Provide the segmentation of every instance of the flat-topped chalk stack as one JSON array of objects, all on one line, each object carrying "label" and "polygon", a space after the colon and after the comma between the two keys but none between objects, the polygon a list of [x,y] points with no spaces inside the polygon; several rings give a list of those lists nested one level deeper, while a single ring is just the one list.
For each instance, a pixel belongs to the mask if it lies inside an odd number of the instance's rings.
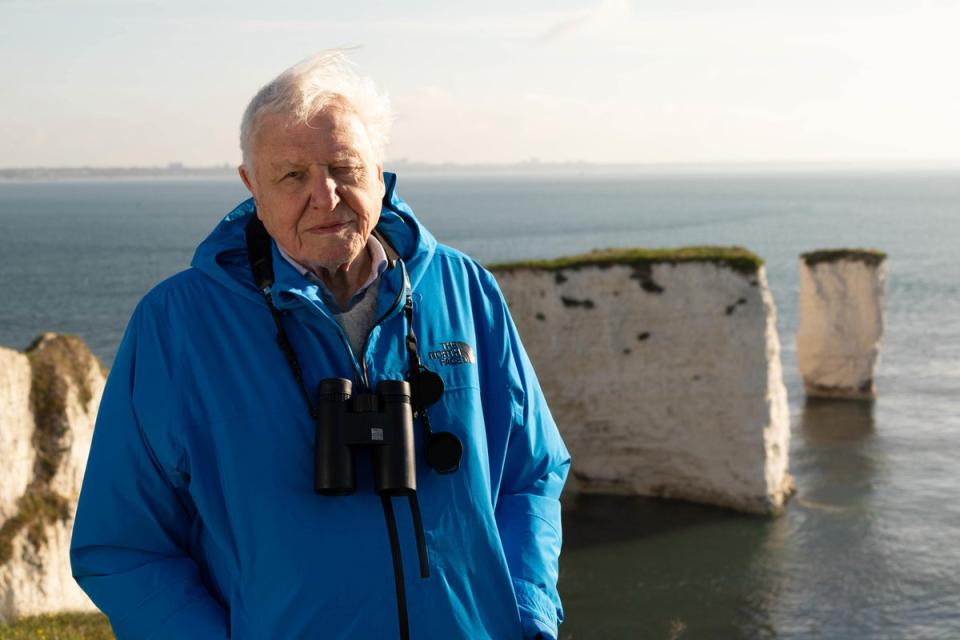
[{"label": "flat-topped chalk stack", "polygon": [[69,560],[69,546],[73,519],[92,436],[95,417],[105,381],[100,365],[82,341],[77,338],[45,333],[23,353],[0,347],[0,519],[0,622],[11,621],[22,616],[67,610],[95,610],[94,606],[72,578]]},{"label": "flat-topped chalk stack", "polygon": [[882,335],[885,274],[885,254],[879,251],[862,249],[831,249],[804,253],[800,260],[800,319],[797,340],[798,363],[808,398],[872,399],[876,396],[875,371],[878,362]]},{"label": "flat-topped chalk stack", "polygon": [[760,258],[742,248],[694,247],[671,250],[613,250],[554,260],[492,266],[573,459],[571,487],[583,492],[624,493],[685,499],[757,513],[779,513],[793,486],[788,471],[789,415],[783,382],[774,306]]}]

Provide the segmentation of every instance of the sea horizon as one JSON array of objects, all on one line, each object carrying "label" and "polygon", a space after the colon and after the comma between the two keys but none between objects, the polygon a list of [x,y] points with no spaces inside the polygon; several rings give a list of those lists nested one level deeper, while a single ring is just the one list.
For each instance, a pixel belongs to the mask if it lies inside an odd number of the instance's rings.
[{"label": "sea horizon", "polygon": [[[563,162],[532,160],[499,163],[422,162],[388,158],[384,163],[384,170],[419,178],[442,177],[503,177],[514,176],[527,178],[557,176],[598,178],[606,176],[611,178],[674,175],[756,175],[779,174],[818,175],[835,174],[839,175],[885,173],[960,173],[960,159],[918,160],[778,161],[641,162],[629,163],[571,161]],[[27,166],[0,167],[0,183],[59,181],[122,181],[148,179],[185,180],[209,180],[237,179],[237,164],[188,165],[178,162],[170,162],[165,165],[136,165],[122,166],[100,165]]]}]

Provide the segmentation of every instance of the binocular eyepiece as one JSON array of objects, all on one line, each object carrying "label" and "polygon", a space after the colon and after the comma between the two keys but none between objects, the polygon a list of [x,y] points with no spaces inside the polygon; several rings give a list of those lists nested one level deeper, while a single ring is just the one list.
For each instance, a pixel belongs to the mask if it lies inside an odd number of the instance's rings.
[{"label": "binocular eyepiece", "polygon": [[318,414],[315,455],[315,492],[324,495],[350,495],[356,488],[354,447],[371,447],[376,491],[381,495],[389,496],[410,495],[416,491],[416,472],[410,383],[402,380],[384,380],[377,385],[375,394],[351,394],[352,384],[350,380],[339,378],[328,378],[320,382],[317,395]]}]

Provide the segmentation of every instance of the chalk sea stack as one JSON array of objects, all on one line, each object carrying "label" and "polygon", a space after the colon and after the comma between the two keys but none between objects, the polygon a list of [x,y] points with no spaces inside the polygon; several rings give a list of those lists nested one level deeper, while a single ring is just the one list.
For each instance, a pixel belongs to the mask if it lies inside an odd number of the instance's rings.
[{"label": "chalk sea stack", "polygon": [[757,513],[778,513],[794,486],[788,472],[789,414],[783,381],[773,299],[768,288],[762,261],[753,253],[738,247],[690,247],[664,250],[610,250],[554,260],[495,265],[491,268],[497,277],[561,431],[573,457],[573,484],[580,492],[623,493],[683,499]]},{"label": "chalk sea stack", "polygon": [[879,358],[882,333],[885,278],[885,254],[879,251],[864,249],[829,249],[802,254],[800,260],[800,320],[797,338],[798,362],[807,397],[857,399],[871,399],[876,396],[875,371]]},{"label": "chalk sea stack", "polygon": [[99,363],[82,341],[74,337],[45,333],[23,353],[0,347],[0,468],[4,469],[0,475],[0,623],[28,615],[69,610],[96,610],[72,578],[69,560],[69,546],[74,514],[91,441],[96,414],[105,381],[105,375]]}]

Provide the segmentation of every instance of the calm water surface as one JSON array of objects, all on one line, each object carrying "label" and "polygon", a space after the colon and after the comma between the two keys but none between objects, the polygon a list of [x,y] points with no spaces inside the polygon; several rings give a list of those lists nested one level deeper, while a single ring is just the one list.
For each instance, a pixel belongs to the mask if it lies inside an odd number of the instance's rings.
[{"label": "calm water surface", "polygon": [[[957,503],[960,418],[960,173],[853,173],[655,175],[597,178],[401,178],[400,191],[438,238],[486,262],[577,253],[600,247],[741,244],[763,256],[777,304],[785,374],[792,410],[791,469],[800,490],[783,517],[772,519],[738,515],[707,507],[634,498],[590,497],[566,513],[561,585],[567,616],[560,636],[579,639],[618,638],[960,638],[960,507]],[[79,334],[109,364],[132,308],[150,286],[188,265],[194,247],[245,192],[234,181],[0,183],[0,344],[22,348],[42,330]],[[888,251],[886,329],[876,403],[804,402],[795,358],[799,252],[834,246],[873,246]]]}]

